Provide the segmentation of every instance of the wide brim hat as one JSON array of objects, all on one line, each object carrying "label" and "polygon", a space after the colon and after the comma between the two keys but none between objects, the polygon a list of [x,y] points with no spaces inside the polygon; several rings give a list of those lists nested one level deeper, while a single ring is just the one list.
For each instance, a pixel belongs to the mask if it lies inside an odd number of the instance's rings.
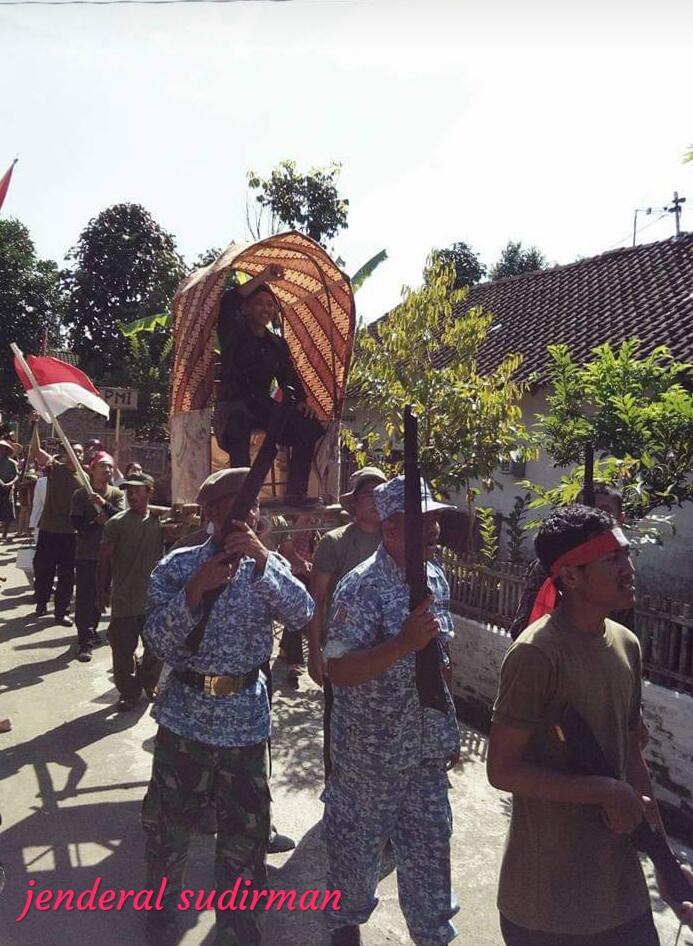
[{"label": "wide brim hat", "polygon": [[197,497],[197,503],[201,506],[208,505],[238,492],[250,471],[248,467],[228,468],[216,471],[206,478],[200,487]]},{"label": "wide brim hat", "polygon": [[[373,500],[381,522],[398,513],[405,513],[405,476],[400,475],[375,488],[373,495]],[[450,504],[435,500],[428,485],[421,477],[421,505],[423,514],[439,511],[450,510],[456,508]]]},{"label": "wide brim hat", "polygon": [[350,480],[350,490],[340,496],[340,502],[342,506],[350,511],[353,511],[353,500],[360,487],[369,480],[373,480],[383,484],[387,482],[387,476],[379,468],[372,466],[367,466],[351,474]]}]

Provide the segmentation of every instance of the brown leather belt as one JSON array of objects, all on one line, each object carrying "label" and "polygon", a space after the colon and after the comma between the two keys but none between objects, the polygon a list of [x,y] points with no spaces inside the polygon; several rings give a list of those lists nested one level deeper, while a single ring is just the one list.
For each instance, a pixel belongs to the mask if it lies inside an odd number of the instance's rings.
[{"label": "brown leather belt", "polygon": [[173,671],[174,676],[183,683],[207,695],[218,696],[226,696],[235,694],[250,686],[258,680],[260,668],[256,668],[244,674],[232,675],[204,675],[191,670],[182,671],[177,669]]}]

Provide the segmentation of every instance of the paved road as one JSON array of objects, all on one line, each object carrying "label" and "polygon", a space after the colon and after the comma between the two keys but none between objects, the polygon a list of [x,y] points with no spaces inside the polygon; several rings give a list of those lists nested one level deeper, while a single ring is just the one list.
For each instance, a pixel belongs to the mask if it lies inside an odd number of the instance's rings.
[{"label": "paved road", "polygon": [[[22,574],[14,568],[12,546],[0,546],[0,573],[8,576],[0,600],[0,717],[11,716],[15,729],[1,738],[0,801],[4,829],[0,844],[9,884],[0,901],[0,945],[5,946],[116,946],[143,946],[140,915],[128,908],[118,912],[33,912],[17,924],[31,879],[36,888],[87,889],[100,876],[103,888],[139,889],[144,883],[139,809],[149,775],[154,727],[146,706],[131,714],[115,714],[109,649],[99,647],[90,665],[75,662],[72,630],[51,626],[49,618],[35,619],[30,591]],[[269,887],[303,889],[324,887],[325,859],[320,827],[321,751],[320,694],[306,677],[298,694],[287,687],[282,665],[275,667],[276,681],[273,790],[275,822],[280,830],[300,840],[295,852],[270,858]],[[461,906],[458,943],[480,946],[502,946],[494,906],[496,877],[509,815],[509,800],[489,787],[484,777],[485,736],[466,729],[461,763],[451,777],[455,827],[453,854],[455,887]],[[326,946],[328,938],[317,914],[282,912],[265,916],[265,941],[273,946]],[[391,871],[381,883],[380,903],[363,935],[366,946],[410,943],[397,904],[395,875]],[[213,840],[197,835],[191,853],[188,882],[192,889],[209,889],[212,875]],[[212,916],[189,912],[182,946],[212,946]],[[663,946],[673,946],[677,925],[671,912],[656,898],[654,903]],[[693,946],[693,933],[680,937],[679,946]]]}]

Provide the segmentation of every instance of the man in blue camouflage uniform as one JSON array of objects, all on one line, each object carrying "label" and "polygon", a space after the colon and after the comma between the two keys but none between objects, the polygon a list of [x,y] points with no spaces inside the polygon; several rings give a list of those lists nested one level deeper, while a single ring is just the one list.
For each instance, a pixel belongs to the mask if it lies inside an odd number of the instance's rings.
[{"label": "man in blue camouflage uniform", "polygon": [[[146,834],[147,886],[157,888],[163,877],[169,879],[162,913],[148,914],[149,939],[158,946],[177,941],[175,908],[182,886],[191,828],[212,801],[218,820],[215,873],[218,888],[231,888],[238,877],[250,879],[255,889],[266,882],[265,858],[270,831],[267,743],[270,732],[270,710],[265,677],[260,668],[272,655],[272,620],[302,628],[312,616],[313,603],[303,584],[292,576],[288,562],[267,549],[252,531],[258,508],[226,538],[222,553],[211,539],[201,546],[180,549],[167,555],[152,572],[144,638],[155,653],[173,668],[152,710],[158,722],[151,781],[143,805],[142,821]],[[214,529],[218,533],[248,470],[244,468],[219,471],[204,481],[198,499]],[[261,941],[257,921],[252,911],[218,911],[216,946],[253,946]],[[185,641],[201,617],[204,593],[223,588],[211,611],[199,651],[193,654]],[[239,562],[229,565],[229,555]]]},{"label": "man in blue camouflage uniform", "polygon": [[457,935],[450,919],[458,909],[451,896],[450,845],[452,818],[448,797],[447,769],[458,759],[459,732],[453,703],[447,688],[448,713],[420,707],[415,680],[415,654],[437,635],[444,641],[452,636],[448,586],[440,566],[431,560],[440,534],[436,511],[446,507],[434,501],[422,480],[426,568],[431,596],[410,614],[408,589],[404,571],[404,477],[400,476],[376,488],[373,497],[382,525],[382,543],[374,555],[348,573],[336,587],[324,655],[334,688],[332,723],[332,770],[324,795],[324,823],[329,863],[328,888],[342,890],[341,910],[328,914],[333,946],[360,946],[359,925],[366,923],[377,902],[375,895],[382,851],[387,841],[391,839],[397,868],[399,901],[415,946],[444,946]]}]

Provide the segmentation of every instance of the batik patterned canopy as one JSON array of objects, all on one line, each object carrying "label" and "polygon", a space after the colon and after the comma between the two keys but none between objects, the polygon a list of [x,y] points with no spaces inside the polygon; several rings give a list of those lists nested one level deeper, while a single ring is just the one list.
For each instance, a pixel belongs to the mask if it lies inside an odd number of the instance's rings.
[{"label": "batik patterned canopy", "polygon": [[172,376],[171,415],[205,408],[211,400],[214,382],[214,363],[213,342],[221,298],[231,271],[239,271],[255,277],[271,264],[279,264],[284,270],[283,278],[271,281],[269,285],[281,307],[284,334],[297,370],[308,396],[309,405],[322,421],[338,419],[341,411],[355,328],[355,306],[349,279],[335,264],[321,246],[302,233],[288,231],[251,244],[231,244],[215,262],[194,272],[180,287],[173,302],[174,324],[174,360]]}]

